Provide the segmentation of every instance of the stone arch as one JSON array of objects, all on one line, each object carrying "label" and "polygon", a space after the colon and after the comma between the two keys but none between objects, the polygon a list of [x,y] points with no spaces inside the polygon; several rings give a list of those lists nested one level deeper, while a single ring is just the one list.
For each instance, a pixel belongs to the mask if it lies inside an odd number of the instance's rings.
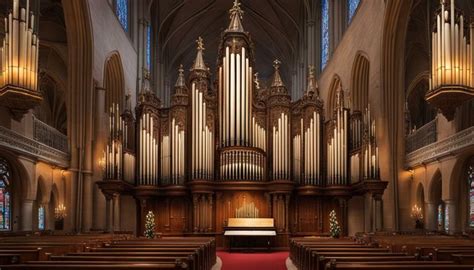
[{"label": "stone arch", "polygon": [[410,130],[414,128],[419,128],[436,118],[436,109],[430,104],[425,100],[425,95],[429,88],[429,82],[430,76],[429,72],[424,72],[417,75],[410,83],[407,89],[406,94],[406,102],[410,116]]},{"label": "stone arch", "polygon": [[113,103],[119,105],[120,111],[123,109],[125,92],[125,85],[124,76],[121,58],[118,52],[114,51],[107,58],[105,62],[104,71],[104,75],[103,84],[106,91],[105,106],[105,110],[109,110]]},{"label": "stone arch", "polygon": [[453,167],[449,185],[450,193],[450,198],[454,198],[454,203],[456,206],[456,229],[462,231],[470,229],[469,224],[470,207],[469,188],[469,184],[467,180],[467,170],[470,165],[474,166],[474,148],[464,152],[462,155],[458,156],[456,163]]},{"label": "stone arch", "polygon": [[351,80],[352,85],[351,90],[352,95],[351,96],[352,110],[363,111],[368,107],[369,102],[368,98],[369,94],[370,65],[368,58],[364,52],[358,52],[356,56],[353,64]]},{"label": "stone arch", "polygon": [[328,93],[328,96],[327,101],[328,99],[327,108],[327,115],[326,119],[332,119],[332,115],[336,105],[336,94],[338,89],[342,87],[342,83],[340,77],[336,74],[335,74],[330,85]]},{"label": "stone arch", "polygon": [[13,153],[6,149],[0,148],[0,157],[6,160],[8,164],[11,174],[11,180],[10,184],[11,188],[11,230],[18,230],[22,229],[22,204],[24,200],[30,198],[29,194],[35,189],[32,186],[31,180],[32,178],[22,163],[18,159],[15,153]]},{"label": "stone arch", "polygon": [[437,169],[430,181],[428,185],[429,186],[428,199],[429,202],[440,203],[438,202],[442,200],[442,175],[439,169]]}]

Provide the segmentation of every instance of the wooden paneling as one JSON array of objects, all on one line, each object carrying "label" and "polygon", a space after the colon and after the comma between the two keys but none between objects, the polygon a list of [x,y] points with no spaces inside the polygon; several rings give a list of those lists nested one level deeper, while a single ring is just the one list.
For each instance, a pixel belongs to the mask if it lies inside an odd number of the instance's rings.
[{"label": "wooden paneling", "polygon": [[192,217],[192,213],[190,209],[191,204],[189,199],[186,197],[157,197],[159,198],[154,198],[147,202],[147,209],[145,215],[148,210],[152,210],[155,216],[156,231],[164,233],[184,233],[189,231],[190,226],[189,224]]}]

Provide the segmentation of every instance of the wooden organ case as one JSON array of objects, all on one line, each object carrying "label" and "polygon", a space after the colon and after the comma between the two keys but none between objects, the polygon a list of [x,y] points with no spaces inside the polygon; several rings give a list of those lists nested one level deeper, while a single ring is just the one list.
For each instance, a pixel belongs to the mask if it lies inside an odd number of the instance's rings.
[{"label": "wooden organ case", "polygon": [[[366,231],[374,231],[381,228],[382,207],[381,197],[388,182],[379,180],[378,151],[375,133],[375,122],[370,116],[370,109],[363,112],[353,112],[345,105],[343,88],[338,85],[335,108],[330,120],[324,118],[324,104],[320,97],[313,67],[309,69],[307,87],[302,98],[293,102],[280,74],[280,61],[273,62],[274,73],[267,87],[261,87],[254,65],[254,45],[250,35],[242,26],[243,11],[236,0],[230,12],[230,24],[222,34],[215,73],[216,81],[211,84],[211,72],[204,60],[204,41],[198,37],[196,57],[187,78],[182,65],[179,69],[170,108],[161,107],[159,98],[149,90],[141,90],[135,112],[135,118],[127,116],[128,125],[134,124],[134,166],[122,166],[114,179],[105,178],[98,184],[105,195],[122,194],[133,195],[137,203],[137,233],[142,235],[146,213],[150,210],[154,211],[157,230],[164,235],[195,235],[216,236],[218,246],[229,246],[224,235],[260,230],[255,226],[259,220],[271,220],[272,224],[262,230],[275,232],[274,246],[287,246],[289,236],[304,235],[324,235],[329,233],[329,212],[335,209],[344,233],[347,234],[348,220],[348,200],[356,196],[362,197],[371,211],[367,214]],[[243,227],[235,226],[237,219],[245,219],[248,225]],[[117,170],[117,165],[106,163],[106,171]],[[122,175],[133,175],[135,181],[126,181]]]}]

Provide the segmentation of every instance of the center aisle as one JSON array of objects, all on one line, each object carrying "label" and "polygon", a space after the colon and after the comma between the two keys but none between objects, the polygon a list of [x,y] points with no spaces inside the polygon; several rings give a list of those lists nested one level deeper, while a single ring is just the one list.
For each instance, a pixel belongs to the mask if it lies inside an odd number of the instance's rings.
[{"label": "center aisle", "polygon": [[220,251],[216,254],[222,259],[222,270],[287,270],[285,262],[289,255],[289,252],[254,253],[232,253]]}]

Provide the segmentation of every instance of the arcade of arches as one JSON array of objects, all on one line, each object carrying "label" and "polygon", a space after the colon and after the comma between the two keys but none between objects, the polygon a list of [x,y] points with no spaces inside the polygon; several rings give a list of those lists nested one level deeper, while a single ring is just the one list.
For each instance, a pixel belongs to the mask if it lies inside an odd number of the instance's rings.
[{"label": "arcade of arches", "polygon": [[[230,218],[272,218],[277,235],[276,246],[286,247],[289,237],[329,234],[329,211],[336,210],[343,235],[380,231],[392,232],[417,230],[412,211],[415,205],[423,215],[422,230],[449,234],[470,233],[474,230],[474,100],[467,99],[456,107],[452,120],[424,99],[431,86],[431,33],[439,1],[421,0],[363,0],[355,1],[299,0],[259,1],[241,0],[236,4],[230,0],[175,1],[171,0],[29,0],[38,16],[36,30],[40,39],[38,61],[38,86],[43,101],[20,115],[0,102],[0,231],[15,232],[22,231],[68,233],[125,231],[143,235],[146,212],[154,211],[157,231],[164,235],[204,235],[217,237],[217,246],[225,246],[224,232]],[[468,16],[474,14],[474,3],[469,0],[455,0],[456,7]],[[7,16],[13,1],[0,2],[0,15]],[[6,36],[4,22],[0,20],[0,41]]]}]

